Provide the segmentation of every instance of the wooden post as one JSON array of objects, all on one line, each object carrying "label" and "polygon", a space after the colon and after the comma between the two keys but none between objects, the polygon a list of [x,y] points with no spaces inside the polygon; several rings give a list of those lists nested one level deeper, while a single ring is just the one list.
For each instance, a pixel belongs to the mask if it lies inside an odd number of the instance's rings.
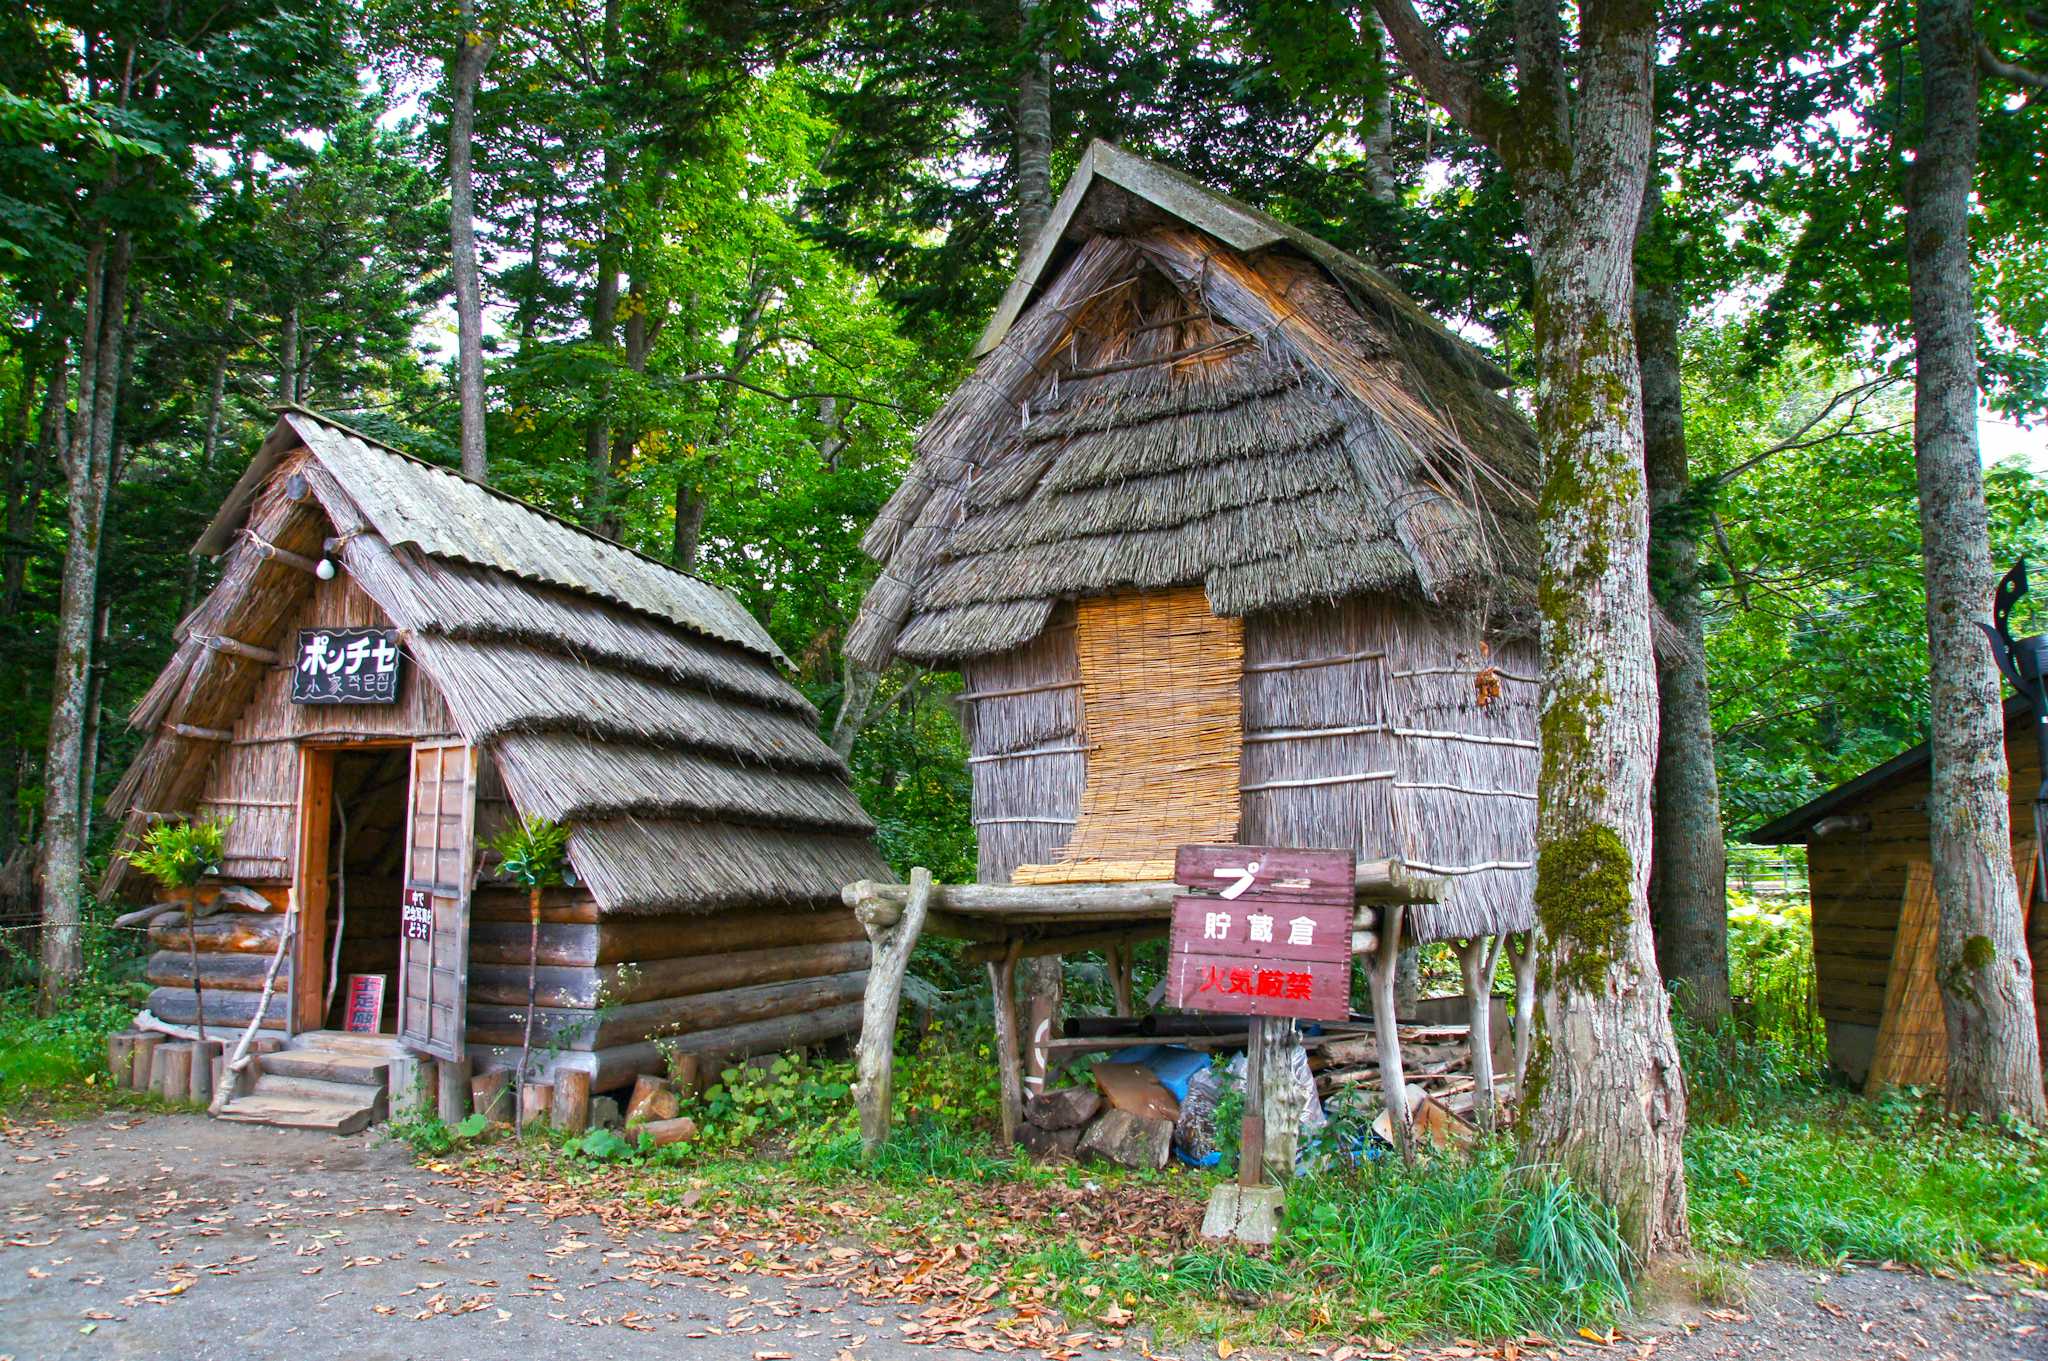
[{"label": "wooden post", "polygon": [[194,1042],[189,1081],[189,1100],[196,1104],[210,1105],[213,1091],[214,1075],[224,1049],[224,1042],[218,1039],[202,1039]]},{"label": "wooden post", "polygon": [[1269,1022],[1268,1018],[1254,1016],[1249,1020],[1248,1029],[1238,1184],[1244,1188],[1263,1185],[1266,1160],[1265,1143],[1264,1067],[1267,1047],[1264,1042],[1264,1031]]},{"label": "wooden post", "polygon": [[125,1089],[133,1087],[133,1054],[135,1042],[140,1032],[131,1030],[109,1034],[107,1039],[109,1074],[115,1087]]},{"label": "wooden post", "polygon": [[1395,1002],[1395,975],[1405,920],[1405,905],[1388,905],[1384,928],[1379,933],[1379,948],[1371,957],[1370,975],[1374,1025],[1380,1062],[1382,1092],[1397,1150],[1404,1161],[1412,1163],[1416,1156],[1403,1067]]},{"label": "wooden post", "polygon": [[1516,1013],[1514,1021],[1514,1077],[1516,1101],[1520,1103],[1533,1043],[1536,981],[1537,940],[1534,927],[1520,934],[1519,942],[1510,953],[1515,983]]},{"label": "wooden post", "polygon": [[932,876],[927,868],[912,869],[909,895],[903,907],[865,900],[855,910],[870,940],[871,965],[865,989],[854,1094],[858,1105],[864,1150],[871,1155],[886,1141],[890,1129],[893,1092],[893,1044],[910,954],[925,921],[932,895]]},{"label": "wooden post", "polygon": [[151,1069],[147,1088],[158,1097],[165,1097],[168,1087],[171,1064],[170,1044],[164,1043],[153,1047],[150,1052],[151,1062]]},{"label": "wooden post", "polygon": [[472,1060],[465,1056],[457,1060],[439,1059],[437,1063],[438,1079],[438,1116],[444,1123],[453,1124],[460,1122],[470,1113]]},{"label": "wooden post", "polygon": [[1300,1120],[1308,1094],[1297,1080],[1292,1058],[1299,1043],[1299,1025],[1293,1018],[1254,1018],[1248,1044],[1259,1052],[1259,1080],[1255,1087],[1250,1084],[1248,1060],[1248,1109],[1253,1104],[1249,1093],[1256,1091],[1262,1126],[1261,1162],[1266,1180],[1283,1185],[1294,1175],[1299,1147]]},{"label": "wooden post", "polygon": [[528,1081],[522,1084],[520,1094],[521,1126],[522,1130],[547,1121],[551,1115],[554,1092],[553,1082]]},{"label": "wooden post", "polygon": [[1021,942],[1014,943],[1004,961],[989,963],[994,1017],[994,1040],[999,1073],[1000,1143],[1005,1150],[1014,1146],[1023,1106],[1023,1071],[1014,983]]},{"label": "wooden post", "polygon": [[137,1035],[134,1040],[132,1050],[131,1088],[140,1091],[151,1090],[154,1053],[166,1039],[162,1034],[150,1032]]},{"label": "wooden post", "polygon": [[1474,1121],[1482,1131],[1492,1132],[1496,1126],[1496,1100],[1490,1028],[1491,1022],[1492,979],[1501,947],[1501,937],[1471,937],[1456,943],[1469,1011],[1468,1043],[1475,1083]]},{"label": "wooden post", "polygon": [[514,1114],[511,1086],[513,1070],[506,1067],[494,1067],[472,1077],[471,1086],[474,1109],[493,1123],[511,1123]]},{"label": "wooden post", "polygon": [[552,1110],[552,1120],[557,1129],[573,1135],[581,1134],[588,1128],[590,1117],[591,1074],[574,1069],[560,1068],[555,1071]]},{"label": "wooden post", "polygon": [[437,1107],[438,1077],[436,1060],[429,1056],[414,1053],[392,1058],[387,1064],[387,1091],[389,1113],[394,1120],[411,1118],[432,1114]]},{"label": "wooden post", "polygon": [[1110,948],[1107,955],[1111,984],[1115,1000],[1115,1014],[1120,1018],[1131,1018],[1135,1016],[1133,993],[1133,964],[1134,946],[1132,942],[1126,941]]},{"label": "wooden post", "polygon": [[193,1059],[193,1045],[185,1042],[173,1042],[161,1046],[157,1054],[162,1076],[161,1094],[169,1102],[183,1103],[189,1100]]}]

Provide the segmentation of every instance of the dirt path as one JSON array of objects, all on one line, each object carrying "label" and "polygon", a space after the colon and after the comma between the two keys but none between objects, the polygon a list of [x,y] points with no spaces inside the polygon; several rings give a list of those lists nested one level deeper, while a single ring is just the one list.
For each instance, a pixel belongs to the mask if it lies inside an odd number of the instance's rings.
[{"label": "dirt path", "polygon": [[[610,1232],[596,1215],[551,1216],[538,1205],[493,1196],[414,1165],[406,1150],[368,1135],[343,1139],[178,1117],[110,1116],[77,1125],[14,1125],[0,1149],[0,1361],[168,1357],[204,1361],[442,1358],[573,1361],[948,1361],[997,1349],[1107,1358],[1150,1355],[1140,1341],[1065,1331],[1045,1319],[947,1332],[962,1311],[862,1298],[877,1262],[851,1247],[810,1243],[804,1256],[706,1250],[694,1233]],[[1629,1329],[1608,1346],[1582,1340],[1516,1348],[1523,1357],[1552,1353],[1694,1360],[1773,1357],[1796,1361],[2048,1358],[2048,1294],[1997,1278],[1968,1284],[1875,1269],[1835,1275],[1762,1266],[1745,1307]],[[1443,1346],[1406,1351],[1409,1358],[1507,1356],[1510,1349]],[[1364,1350],[1332,1344],[1299,1355],[1364,1358]],[[968,1347],[908,1344],[917,1335],[964,1341]],[[1161,1355],[1214,1356],[1213,1347],[1196,1344]]]}]

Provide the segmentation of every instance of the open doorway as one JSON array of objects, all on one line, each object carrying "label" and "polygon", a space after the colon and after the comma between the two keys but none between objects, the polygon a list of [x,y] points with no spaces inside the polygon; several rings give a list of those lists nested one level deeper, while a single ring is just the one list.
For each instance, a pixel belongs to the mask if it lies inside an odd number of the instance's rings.
[{"label": "open doorway", "polygon": [[395,1034],[400,980],[400,912],[410,756],[409,746],[332,750],[327,836],[325,911],[318,974],[321,981],[320,1028],[338,1030],[346,1028],[350,975],[382,976],[383,1002],[376,1029],[382,1034]]}]

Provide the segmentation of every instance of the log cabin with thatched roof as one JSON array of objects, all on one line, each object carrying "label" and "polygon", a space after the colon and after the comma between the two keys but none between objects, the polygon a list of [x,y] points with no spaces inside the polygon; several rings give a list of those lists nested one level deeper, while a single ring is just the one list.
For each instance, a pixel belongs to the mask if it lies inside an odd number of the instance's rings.
[{"label": "log cabin with thatched roof", "polygon": [[[1390,1015],[1392,955],[1400,945],[1457,939],[1480,992],[1502,937],[1521,933],[1525,986],[1530,974],[1537,761],[1536,441],[1496,366],[1360,260],[1176,173],[1097,141],[1087,152],[977,346],[978,367],[918,436],[915,465],[864,540],[883,572],[863,604],[848,650],[869,668],[901,659],[961,672],[983,885],[1056,886],[1165,881],[1178,842],[1349,848],[1395,881],[1374,944],[1375,991]],[[1014,890],[934,897],[931,910],[957,918],[963,903],[1024,903]],[[1057,927],[1012,916],[1013,942],[1036,953]]]},{"label": "log cabin with thatched roof", "polygon": [[[502,1064],[520,1047],[528,1007],[529,895],[498,878],[485,843],[515,815],[566,824],[569,884],[545,891],[538,933],[534,1046],[542,1079],[564,1072],[599,1091],[661,1068],[668,1052],[737,1056],[828,1039],[855,1030],[867,950],[844,912],[824,911],[848,879],[886,874],[842,761],[818,735],[815,712],[777,669],[785,660],[768,633],[724,590],[304,410],[286,410],[197,548],[223,560],[220,583],[179,627],[176,652],[131,719],[149,738],[111,800],[127,848],[157,819],[225,819],[225,863],[199,892],[200,910],[156,917],[149,1012],[172,1027],[193,1025],[203,997],[210,1034],[251,1023],[292,1041],[235,1102],[288,1123],[333,1124],[353,1097],[321,1086],[352,1077],[367,1086],[387,1057],[431,1055],[451,1071]],[[389,629],[397,676],[383,702],[332,702],[347,629],[370,630],[365,659]],[[341,1036],[349,975],[382,976],[388,985],[374,1036]],[[148,891],[117,856],[106,890]],[[402,931],[401,904],[409,895],[421,927]]]}]

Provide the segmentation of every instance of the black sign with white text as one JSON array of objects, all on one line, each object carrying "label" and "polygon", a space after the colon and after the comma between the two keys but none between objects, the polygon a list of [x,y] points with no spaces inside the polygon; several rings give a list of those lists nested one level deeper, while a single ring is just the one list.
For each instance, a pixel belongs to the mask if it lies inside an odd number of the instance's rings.
[{"label": "black sign with white text", "polygon": [[398,701],[402,659],[395,629],[365,628],[301,629],[294,664],[291,701],[302,704],[392,704]]}]

